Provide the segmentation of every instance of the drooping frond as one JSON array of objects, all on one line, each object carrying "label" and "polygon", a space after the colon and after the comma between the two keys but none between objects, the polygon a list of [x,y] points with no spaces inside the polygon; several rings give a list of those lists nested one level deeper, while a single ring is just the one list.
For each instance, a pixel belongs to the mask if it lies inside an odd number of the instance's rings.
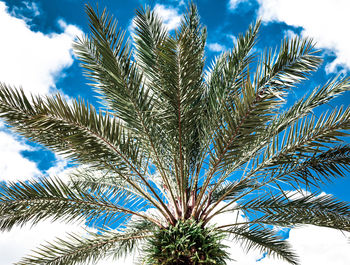
[{"label": "drooping frond", "polygon": [[86,221],[91,224],[102,223],[109,225],[119,220],[133,215],[142,217],[148,220],[152,219],[138,212],[148,208],[148,202],[141,198],[120,189],[99,193],[96,191],[89,193],[82,190],[77,186],[71,187],[57,179],[43,179],[38,181],[34,181],[5,184],[0,184],[0,230],[10,230],[13,226],[17,225],[21,226],[29,222],[36,224],[41,221],[49,218],[53,220],[62,220],[66,222],[82,221]]},{"label": "drooping frond", "polygon": [[[296,193],[286,193],[282,195],[275,196],[271,194],[261,197],[255,200],[250,200],[246,203],[242,202],[238,208],[238,209],[253,213],[255,212],[256,218],[251,220],[252,223],[270,224],[274,224],[282,226],[291,226],[301,224],[309,224],[339,229],[347,231],[350,231],[350,204],[336,200],[330,195],[319,195],[313,194],[302,196],[299,198],[295,198]],[[257,212],[261,213],[264,215],[257,214]]]},{"label": "drooping frond", "polygon": [[284,240],[269,229],[262,228],[258,226],[251,226],[246,225],[242,226],[239,226],[224,230],[232,235],[234,240],[239,242],[243,248],[247,251],[254,249],[259,250],[262,254],[265,253],[270,256],[274,257],[281,258],[290,263],[295,265],[299,263],[296,255],[291,249],[289,243]]},{"label": "drooping frond", "polygon": [[143,222],[145,224],[137,223],[132,225],[126,230],[122,232],[107,231],[105,230],[101,233],[86,232],[86,235],[68,234],[66,239],[57,238],[53,243],[49,243],[40,247],[30,255],[24,258],[15,265],[64,265],[95,264],[95,262],[108,257],[112,257],[116,258],[125,256],[132,252],[139,243],[151,235],[150,233],[154,227],[151,224]]}]

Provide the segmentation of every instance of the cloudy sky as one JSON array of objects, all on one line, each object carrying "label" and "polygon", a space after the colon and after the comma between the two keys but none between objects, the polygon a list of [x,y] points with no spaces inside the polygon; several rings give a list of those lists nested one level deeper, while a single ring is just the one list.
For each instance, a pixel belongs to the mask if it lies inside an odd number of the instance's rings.
[{"label": "cloudy sky", "polygon": [[[0,81],[15,86],[22,86],[26,92],[43,95],[60,92],[67,98],[82,97],[94,104],[98,104],[91,89],[87,86],[78,63],[72,51],[71,45],[76,36],[88,32],[87,20],[83,9],[85,2],[94,3],[96,0],[0,0]],[[203,23],[208,27],[207,59],[209,63],[215,56],[232,47],[238,34],[244,31],[250,23],[260,17],[263,23],[256,51],[268,46],[275,48],[283,37],[298,35],[312,37],[322,51],[324,62],[323,66],[311,79],[293,92],[294,100],[338,73],[350,75],[350,41],[348,12],[350,8],[350,1],[345,0],[196,0]],[[0,119],[0,181],[17,180],[24,180],[44,175],[62,175],[69,165],[63,158],[54,154],[37,144],[28,142],[11,132]],[[329,229],[306,226],[280,232],[291,242],[299,255],[302,265],[341,265],[350,264],[350,246],[346,244],[347,238],[340,232]],[[33,228],[15,229],[8,233],[0,233],[0,264],[11,264],[40,243],[68,231],[77,231],[81,229],[79,225],[53,224],[47,221]],[[132,29],[132,19],[136,8],[146,4],[151,5],[163,19],[170,31],[175,29],[185,8],[184,1],[176,0],[159,1],[153,0],[146,1],[140,0],[100,0],[99,6],[108,8],[119,19],[119,25],[126,29]],[[276,261],[263,257],[260,253],[254,252],[246,254],[236,245],[231,248],[232,258],[237,260],[231,264],[249,265],[258,264],[264,265],[285,264],[281,261]],[[350,201],[350,177],[324,188],[326,193],[330,193],[343,200]],[[345,94],[343,98],[333,102],[329,107],[343,104],[348,106],[350,94]],[[133,264],[131,258],[118,264]],[[110,265],[116,263],[105,261],[99,265]]]}]

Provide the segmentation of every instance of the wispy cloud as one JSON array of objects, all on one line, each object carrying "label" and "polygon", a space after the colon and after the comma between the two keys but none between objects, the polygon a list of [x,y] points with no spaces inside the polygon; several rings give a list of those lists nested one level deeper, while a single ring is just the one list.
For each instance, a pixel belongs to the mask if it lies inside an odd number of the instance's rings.
[{"label": "wispy cloud", "polygon": [[223,45],[218,43],[210,43],[207,45],[209,50],[215,52],[222,52],[226,50],[227,50],[226,46]]},{"label": "wispy cloud", "polygon": [[292,1],[274,0],[258,0],[260,7],[257,14],[266,22],[284,22],[289,25],[303,28],[302,35],[314,38],[317,42],[318,47],[328,49],[332,51],[336,57],[326,68],[328,72],[335,72],[339,66],[343,67],[350,71],[350,34],[348,34],[350,23],[348,17],[348,12],[350,9],[350,1],[318,0],[296,0]]},{"label": "wispy cloud", "polygon": [[24,20],[27,22],[31,22],[33,17],[36,17],[40,15],[41,13],[39,6],[35,1],[23,1],[21,4],[21,6],[14,6],[11,12],[11,16],[12,15],[19,18]]},{"label": "wispy cloud", "polygon": [[229,0],[228,6],[230,10],[235,10],[238,6],[240,3],[249,2],[249,0]]}]

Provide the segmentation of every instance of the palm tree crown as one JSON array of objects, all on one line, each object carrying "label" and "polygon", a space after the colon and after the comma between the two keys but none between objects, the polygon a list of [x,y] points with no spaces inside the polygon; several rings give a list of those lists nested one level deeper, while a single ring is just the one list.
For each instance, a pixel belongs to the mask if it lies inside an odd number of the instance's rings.
[{"label": "palm tree crown", "polygon": [[[172,34],[168,32],[157,15],[149,9],[141,9],[136,12],[133,43],[126,41],[114,18],[105,11],[100,13],[87,6],[86,10],[90,21],[91,34],[81,38],[74,44],[75,51],[106,109],[97,111],[81,99],[70,104],[59,95],[44,97],[27,97],[23,91],[0,84],[0,116],[20,134],[66,156],[79,165],[69,183],[56,179],[42,179],[16,183],[3,183],[0,187],[0,229],[4,231],[29,222],[35,224],[47,218],[69,222],[81,220],[100,228],[99,232],[81,236],[73,234],[41,247],[34,255],[23,258],[18,264],[48,264],[52,265],[87,264],[110,255],[117,257],[128,253],[138,246],[144,246],[144,260],[150,264],[224,264],[228,257],[221,242],[224,237],[242,242],[248,250],[254,248],[297,265],[297,257],[286,242],[270,228],[274,226],[290,227],[300,224],[309,224],[350,231],[350,205],[327,195],[320,194],[321,185],[349,171],[350,147],[342,141],[350,127],[350,108],[340,107],[317,117],[312,110],[350,89],[350,79],[338,77],[317,88],[287,109],[283,107],[289,92],[320,66],[321,60],[311,40],[296,38],[283,40],[279,49],[268,49],[260,54],[253,53],[260,22],[251,25],[245,34],[239,36],[234,48],[221,54],[207,69],[205,62],[206,28],[201,25],[195,4],[190,4],[179,29]],[[213,218],[225,213],[245,214],[245,221],[230,220],[224,225],[212,225]],[[300,191],[307,189],[307,195],[295,197],[295,190]],[[179,238],[187,238],[180,245],[175,244]],[[170,254],[161,249],[171,249]]]}]

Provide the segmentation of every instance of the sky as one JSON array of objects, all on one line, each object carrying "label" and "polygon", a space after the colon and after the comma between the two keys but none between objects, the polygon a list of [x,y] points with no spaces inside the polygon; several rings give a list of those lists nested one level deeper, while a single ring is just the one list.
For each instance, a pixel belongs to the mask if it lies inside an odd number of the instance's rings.
[{"label": "sky", "polygon": [[[81,97],[98,106],[95,92],[88,86],[72,50],[72,43],[76,37],[88,32],[87,18],[84,12],[84,3],[95,5],[96,0],[0,0],[0,81],[13,86],[22,87],[27,94],[49,95],[59,92],[67,99]],[[322,67],[313,75],[311,79],[292,91],[292,100],[299,98],[304,94],[338,74],[350,75],[350,34],[346,34],[350,26],[348,15],[350,8],[350,1],[345,0],[196,0],[202,21],[208,28],[208,38],[206,50],[208,65],[215,56],[233,47],[238,34],[244,32],[250,24],[258,18],[262,19],[262,26],[256,51],[262,50],[265,46],[276,47],[285,36],[308,36],[315,40],[324,60]],[[40,145],[29,142],[15,134],[0,120],[0,181],[10,181],[25,180],[42,176],[64,176],[69,168],[69,163],[62,157],[49,151]],[[310,226],[305,226],[281,231],[294,248],[300,257],[301,265],[341,265],[350,264],[350,247],[344,234],[335,230]],[[12,232],[0,233],[0,264],[9,264],[18,261],[20,257],[43,242],[70,231],[78,232],[83,231],[80,224],[53,223],[46,221],[34,227],[15,228]],[[133,26],[132,21],[136,9],[147,4],[156,10],[167,26],[169,31],[173,31],[179,24],[182,14],[186,8],[185,1],[177,0],[158,1],[154,0],[99,0],[99,7],[105,7],[116,16],[121,27],[131,30]],[[244,253],[238,245],[229,241],[231,257],[237,261],[229,264],[251,265],[258,264],[262,265],[287,264],[263,256],[257,252]],[[324,192],[331,194],[342,200],[350,201],[350,177],[338,180],[324,188]],[[349,93],[331,103],[328,107],[332,108],[339,105],[348,105],[350,101]],[[104,260],[98,265],[113,265],[116,261]],[[117,264],[133,264],[132,257]]]}]

